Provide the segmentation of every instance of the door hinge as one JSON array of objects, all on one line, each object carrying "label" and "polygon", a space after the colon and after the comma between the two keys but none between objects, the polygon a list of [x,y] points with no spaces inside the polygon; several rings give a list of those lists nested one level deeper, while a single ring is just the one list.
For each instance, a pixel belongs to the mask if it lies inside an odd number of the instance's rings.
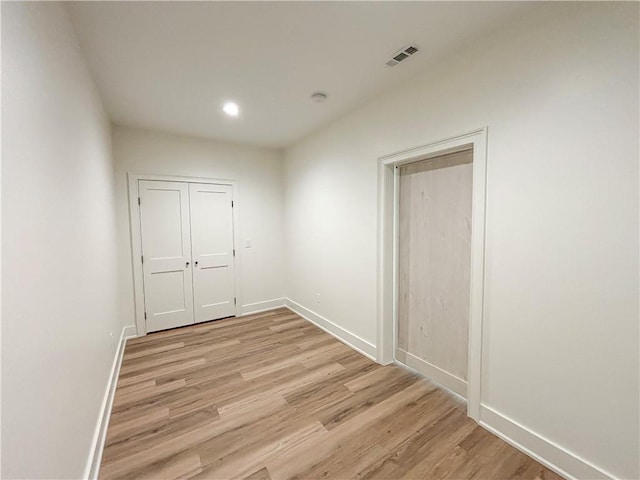
[{"label": "door hinge", "polygon": [[141,263],[144,263],[144,258],[145,257],[141,256]]},{"label": "door hinge", "polygon": [[233,257],[235,257],[235,249],[233,249]]},{"label": "door hinge", "polygon": [[142,198],[138,197],[138,204],[140,207],[141,203],[141,199]]},{"label": "door hinge", "polygon": [[238,304],[237,303],[237,299],[238,298],[234,297],[234,305]]},{"label": "door hinge", "polygon": [[144,315],[145,321],[147,318],[147,314],[145,310]]},{"label": "door hinge", "polygon": [[233,209],[234,206],[234,201],[232,199],[231,205]]}]

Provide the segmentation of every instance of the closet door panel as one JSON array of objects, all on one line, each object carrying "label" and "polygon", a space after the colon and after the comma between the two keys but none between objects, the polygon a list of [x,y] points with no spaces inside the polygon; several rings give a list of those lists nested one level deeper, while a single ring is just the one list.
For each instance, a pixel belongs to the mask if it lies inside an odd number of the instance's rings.
[{"label": "closet door panel", "polygon": [[195,321],[199,322],[217,319],[235,315],[235,291],[233,237],[232,187],[228,185],[200,184],[189,184],[190,202],[192,250],[194,265],[193,273]]},{"label": "closet door panel", "polygon": [[398,358],[405,358],[409,354],[463,381],[467,380],[470,281],[470,256],[472,189],[472,151],[466,151],[400,166],[399,225],[398,327],[397,334]]},{"label": "closet door panel", "polygon": [[194,320],[193,313],[193,300],[191,266],[191,251],[189,209],[189,192],[187,183],[152,181],[139,181],[141,231],[142,243],[145,307],[147,331],[150,332],[192,324]]}]

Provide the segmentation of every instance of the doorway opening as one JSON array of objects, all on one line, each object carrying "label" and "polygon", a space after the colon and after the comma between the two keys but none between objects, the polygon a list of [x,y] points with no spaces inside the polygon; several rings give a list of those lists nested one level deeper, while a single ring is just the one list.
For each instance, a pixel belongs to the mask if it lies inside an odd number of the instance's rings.
[{"label": "doorway opening", "polygon": [[240,290],[236,273],[238,260],[235,245],[237,219],[234,205],[235,181],[227,180],[129,173],[129,203],[137,336],[142,336],[148,333],[238,315]]},{"label": "doorway opening", "polygon": [[382,364],[398,363],[409,367],[467,399],[467,410],[470,417],[479,422],[480,404],[482,328],[483,310],[486,168],[486,128],[382,157],[379,161],[378,324],[377,360]]}]

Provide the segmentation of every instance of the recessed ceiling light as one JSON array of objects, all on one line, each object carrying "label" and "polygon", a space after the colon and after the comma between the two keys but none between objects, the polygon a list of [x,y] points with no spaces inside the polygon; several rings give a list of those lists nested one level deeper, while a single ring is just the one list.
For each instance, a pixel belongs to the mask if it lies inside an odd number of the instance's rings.
[{"label": "recessed ceiling light", "polygon": [[228,115],[233,117],[237,117],[239,114],[239,107],[236,103],[232,102],[226,102],[223,107],[223,111]]},{"label": "recessed ceiling light", "polygon": [[311,95],[312,102],[313,101],[316,103],[320,103],[324,102],[327,98],[327,96],[325,93],[321,92],[316,92]]}]

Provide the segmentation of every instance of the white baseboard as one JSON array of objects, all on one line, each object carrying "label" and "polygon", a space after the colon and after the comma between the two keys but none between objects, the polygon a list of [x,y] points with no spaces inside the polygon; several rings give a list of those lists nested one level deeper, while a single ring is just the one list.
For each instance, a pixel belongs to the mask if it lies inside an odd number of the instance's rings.
[{"label": "white baseboard", "polygon": [[615,478],[612,474],[608,473],[551,441],[537,434],[526,427],[485,405],[481,405],[480,418],[480,424],[494,434],[560,475],[570,480],[584,479],[595,480],[611,479]]},{"label": "white baseboard", "polygon": [[[126,343],[126,340],[137,337],[137,330],[135,325],[128,325],[130,326],[123,327],[123,332],[121,340],[124,340]],[[124,352],[124,344],[122,347]]]},{"label": "white baseboard", "polygon": [[284,307],[286,299],[284,298],[273,299],[264,301],[241,305],[240,310],[240,316],[243,316],[267,311],[275,309],[280,307]]},{"label": "white baseboard", "polygon": [[135,338],[136,334],[136,328],[133,324],[132,326],[123,327],[113,362],[96,426],[88,459],[83,478],[91,480],[97,479],[103,452],[112,406],[126,342],[130,338]]},{"label": "white baseboard", "polygon": [[402,349],[398,348],[396,354],[396,360],[419,373],[448,389],[465,399],[467,398],[467,382],[436,366]]},{"label": "white baseboard", "polygon": [[306,319],[333,336],[350,347],[366,356],[376,362],[376,346],[325,318],[318,314],[286,297],[285,302],[285,306],[295,313]]}]

